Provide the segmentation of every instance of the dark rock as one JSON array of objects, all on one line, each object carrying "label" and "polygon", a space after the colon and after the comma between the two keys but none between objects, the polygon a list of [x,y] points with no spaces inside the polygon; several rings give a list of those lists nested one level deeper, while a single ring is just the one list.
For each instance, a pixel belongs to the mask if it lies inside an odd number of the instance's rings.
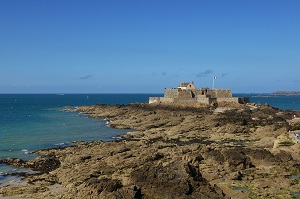
[{"label": "dark rock", "polygon": [[231,179],[234,180],[239,180],[239,181],[243,180],[243,174],[239,171],[235,173],[234,173]]},{"label": "dark rock", "polygon": [[222,164],[224,161],[224,155],[220,152],[222,151],[216,150],[210,150],[206,152],[206,156],[209,158],[211,158],[216,161],[220,164]]},{"label": "dark rock", "polygon": [[91,156],[89,154],[88,156],[84,156],[80,157],[80,160],[83,161],[91,159]]},{"label": "dark rock", "polygon": [[240,151],[236,149],[226,149],[222,151],[223,156],[224,154],[224,159],[230,169],[236,170],[237,169],[245,169],[253,167],[253,165],[250,158],[242,151]]},{"label": "dark rock", "polygon": [[[114,193],[114,198],[131,199],[142,199],[143,197],[143,195],[141,191],[141,188],[134,185],[127,187],[123,187],[119,189],[115,192]],[[112,196],[111,198],[113,198]]]},{"label": "dark rock", "polygon": [[184,166],[186,173],[190,176],[196,181],[200,181],[202,180],[202,176],[199,170],[199,168],[197,168],[189,163],[185,163],[187,164],[184,164]]},{"label": "dark rock", "polygon": [[269,151],[265,149],[254,149],[246,148],[248,149],[243,149],[244,153],[246,153],[249,158],[250,156],[253,165],[259,165],[263,163],[273,164],[277,162],[273,154]]},{"label": "dark rock", "polygon": [[[201,198],[222,198],[209,184],[203,177],[202,179],[201,173],[195,167],[188,163],[184,164],[179,162],[175,162],[167,166],[157,165],[148,164],[141,167],[132,172],[132,177],[134,180],[142,190],[142,192],[146,198],[187,198],[187,196],[193,197],[201,195]],[[206,192],[207,189],[210,192]]]},{"label": "dark rock", "polygon": [[28,161],[26,164],[26,166],[36,171],[39,171],[43,173],[47,173],[54,170],[60,166],[60,161],[57,159],[53,157],[38,157],[33,160]]},{"label": "dark rock", "polygon": [[4,159],[0,159],[0,164],[6,164],[11,166],[22,167],[24,166],[26,162],[24,160],[16,158],[8,158]]},{"label": "dark rock", "polygon": [[85,187],[92,188],[90,189],[95,189],[98,193],[99,194],[104,190],[108,192],[113,192],[117,190],[122,187],[122,183],[118,180],[110,179],[106,178],[100,179],[94,178],[90,178],[86,183]]}]

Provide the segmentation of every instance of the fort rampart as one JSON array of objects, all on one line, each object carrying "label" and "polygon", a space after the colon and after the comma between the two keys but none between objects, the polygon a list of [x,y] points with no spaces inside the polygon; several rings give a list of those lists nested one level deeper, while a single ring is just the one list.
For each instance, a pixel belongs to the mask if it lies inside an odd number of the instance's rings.
[{"label": "fort rampart", "polygon": [[[230,102],[244,104],[249,102],[249,98],[244,98],[232,97],[232,95],[231,90],[227,89],[214,89],[204,88],[196,89],[192,81],[192,83],[181,83],[179,87],[177,88],[169,88],[164,90],[164,97],[150,97],[149,99],[149,103],[174,103],[197,104],[210,104],[214,102]],[[183,87],[184,84],[186,84],[190,86],[188,87]],[[188,88],[191,87],[193,88]]]}]

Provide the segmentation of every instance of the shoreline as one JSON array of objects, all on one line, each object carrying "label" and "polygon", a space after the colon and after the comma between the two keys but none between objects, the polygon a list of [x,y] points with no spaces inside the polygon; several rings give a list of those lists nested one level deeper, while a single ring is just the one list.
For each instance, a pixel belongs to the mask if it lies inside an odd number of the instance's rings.
[{"label": "shoreline", "polygon": [[[149,196],[170,198],[210,196],[217,198],[227,198],[239,195],[242,199],[257,196],[277,196],[292,197],[292,192],[299,190],[299,182],[286,176],[296,175],[300,173],[299,156],[295,151],[300,149],[299,144],[295,144],[286,136],[293,127],[287,121],[295,115],[300,118],[300,111],[284,111],[261,105],[222,107],[198,107],[172,106],[141,104],[132,104],[128,105],[99,105],[79,107],[77,111],[88,114],[92,117],[111,120],[109,125],[114,128],[134,129],[136,131],[121,135],[122,139],[108,142],[77,142],[74,147],[68,147],[61,149],[52,149],[40,150],[36,152],[47,156],[21,164],[42,170],[42,174],[27,176],[28,185],[16,185],[0,188],[0,194],[25,197],[44,198],[50,194],[52,198],[82,197],[88,195],[99,198],[122,196],[137,196],[141,198]],[[51,192],[47,187],[58,183],[64,188],[57,192]],[[274,149],[275,141],[280,144]]]}]

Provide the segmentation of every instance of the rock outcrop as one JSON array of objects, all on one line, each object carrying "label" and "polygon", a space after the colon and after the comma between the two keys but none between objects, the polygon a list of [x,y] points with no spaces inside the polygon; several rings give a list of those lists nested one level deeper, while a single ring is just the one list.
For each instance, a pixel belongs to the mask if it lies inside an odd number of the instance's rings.
[{"label": "rock outcrop", "polygon": [[41,171],[39,174],[29,175],[24,179],[29,183],[22,185],[12,185],[0,188],[0,194],[7,196],[16,196],[36,198],[155,198],[269,198],[276,197],[291,198],[299,191],[300,165],[299,144],[292,142],[289,146],[283,145],[273,148],[275,142],[294,128],[286,121],[300,115],[297,111],[282,111],[269,106],[255,105],[242,105],[230,107],[213,107],[197,108],[193,107],[139,104],[131,105],[98,105],[86,107],[79,107],[77,111],[88,114],[92,117],[109,120],[110,127],[132,129],[132,132],[122,135],[122,139],[109,142],[76,142],[71,148],[39,150],[35,153],[45,155],[34,160],[26,161],[15,159],[1,159],[0,163],[30,168]]}]

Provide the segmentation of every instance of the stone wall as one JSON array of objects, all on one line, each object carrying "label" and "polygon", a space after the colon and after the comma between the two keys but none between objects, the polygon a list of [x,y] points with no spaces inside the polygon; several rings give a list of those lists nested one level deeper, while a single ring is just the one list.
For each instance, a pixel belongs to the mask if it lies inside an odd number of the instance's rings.
[{"label": "stone wall", "polygon": [[164,97],[171,98],[180,98],[184,99],[193,98],[198,95],[202,95],[213,98],[228,98],[232,97],[232,94],[230,90],[226,89],[209,89],[191,90],[184,90],[176,88],[172,88],[168,89],[165,89],[164,96]]},{"label": "stone wall", "polygon": [[236,98],[238,97],[233,98],[232,95],[231,90],[227,89],[213,89],[203,88],[195,90],[189,90],[177,88],[168,88],[170,89],[165,89],[164,96],[165,97],[150,97],[149,99],[149,103],[175,103],[173,102],[186,103],[190,104],[193,103],[210,104],[216,101],[219,102],[232,102],[236,103],[245,104],[249,102],[249,98]]},{"label": "stone wall", "polygon": [[161,97],[160,100],[160,102],[165,103],[172,103],[176,101],[176,98],[171,98]]},{"label": "stone wall", "polygon": [[188,90],[179,90],[178,93],[178,98],[181,99],[191,99],[195,97],[192,93],[192,91]]},{"label": "stone wall", "polygon": [[176,101],[179,101],[175,99],[177,98],[173,98],[159,97],[149,97],[149,104],[154,103],[172,103]]},{"label": "stone wall", "polygon": [[169,98],[178,98],[178,89],[176,88],[172,88],[168,89],[165,89],[164,93],[164,97]]},{"label": "stone wall", "polygon": [[200,96],[202,97],[190,98],[185,98],[187,99],[180,98],[176,98],[158,97],[150,97],[149,99],[149,103],[176,103],[193,104],[210,104],[214,102],[230,102],[244,104],[249,103],[249,98],[240,98],[236,97],[222,98],[210,98],[204,97]]},{"label": "stone wall", "polygon": [[160,101],[160,97],[149,97],[149,104],[154,103],[159,103]]},{"label": "stone wall", "polygon": [[230,97],[232,98],[217,98],[217,101],[220,102],[231,102],[238,103],[239,102],[239,98],[235,97]]},{"label": "stone wall", "polygon": [[200,97],[202,98],[197,98],[196,102],[200,104],[210,104],[211,102],[210,98]]},{"label": "stone wall", "polygon": [[225,89],[209,89],[207,93],[207,95],[210,95],[210,97],[215,98],[231,98],[232,96],[231,90]]},{"label": "stone wall", "polygon": [[174,102],[186,104],[196,104],[197,102],[198,101],[194,98],[190,99],[176,99]]}]

